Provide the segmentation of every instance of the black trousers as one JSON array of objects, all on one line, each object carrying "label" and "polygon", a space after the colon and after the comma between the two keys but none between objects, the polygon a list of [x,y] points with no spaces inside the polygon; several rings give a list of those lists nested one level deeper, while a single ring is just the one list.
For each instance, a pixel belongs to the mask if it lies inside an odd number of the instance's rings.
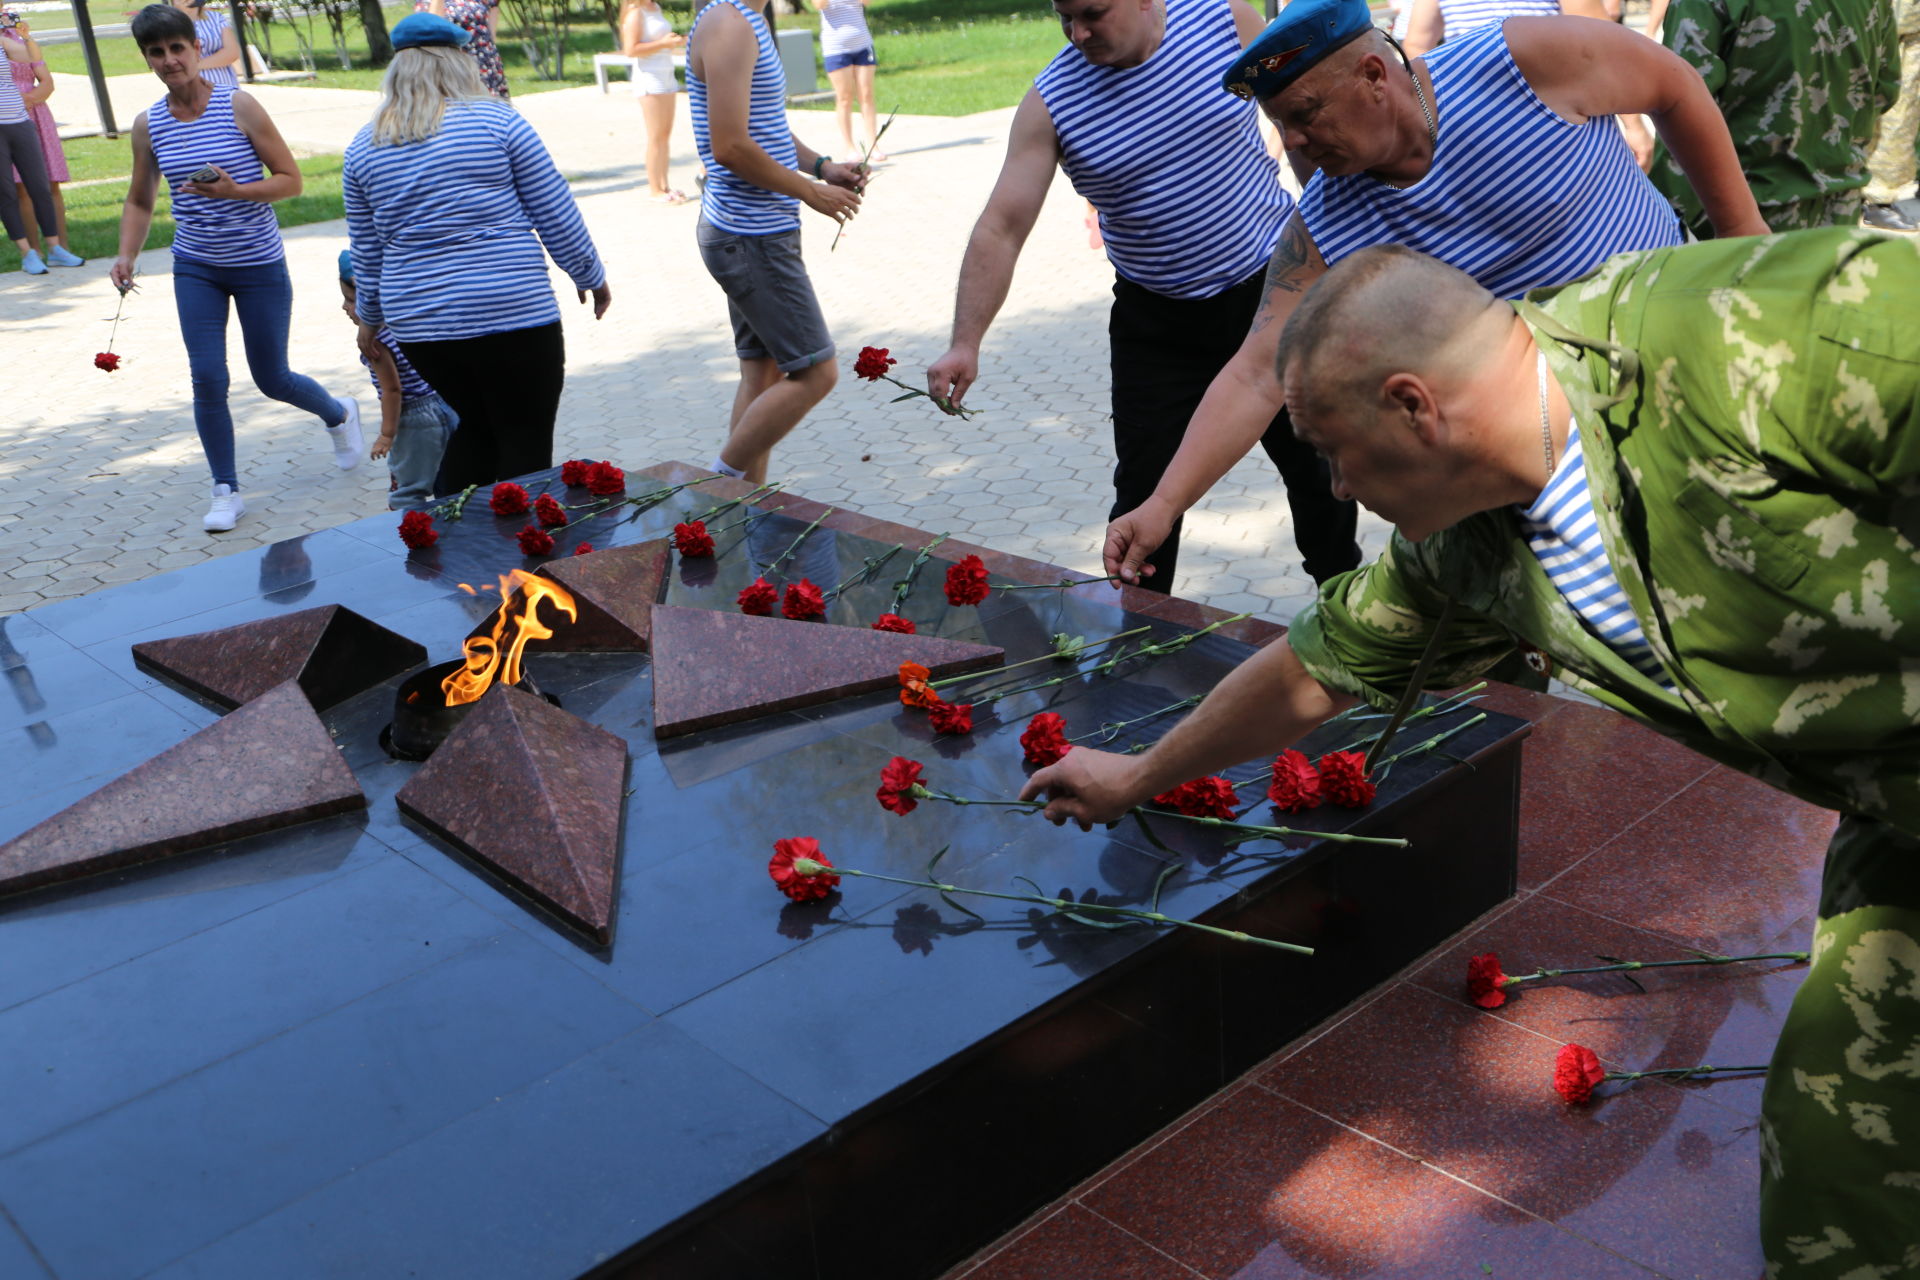
[{"label": "black trousers", "polygon": [[[1123,279],[1116,279],[1110,325],[1116,498],[1110,519],[1133,509],[1150,496],[1179,448],[1189,421],[1211,383],[1243,343],[1263,294],[1263,270],[1219,295],[1196,301],[1163,296]],[[1332,495],[1329,468],[1311,449],[1296,439],[1284,409],[1260,440],[1285,484],[1298,548],[1306,571],[1317,583],[1358,566],[1361,558],[1356,540],[1357,507]],[[1141,581],[1148,590],[1171,592],[1182,524],[1177,521],[1165,542],[1146,560],[1157,572]]]},{"label": "black trousers", "polygon": [[[52,243],[60,235],[45,156],[35,124],[29,121],[0,125],[0,180],[15,167],[29,195],[43,239],[43,247]],[[26,228],[21,220],[17,202],[10,192],[0,199],[0,223],[10,240],[27,239]]]},{"label": "black trousers", "polygon": [[561,323],[555,323],[462,339],[401,343],[403,352],[419,374],[459,414],[460,422],[449,440],[433,487],[437,497],[454,494],[473,484],[484,485],[551,466],[553,433],[564,380],[564,345]]}]

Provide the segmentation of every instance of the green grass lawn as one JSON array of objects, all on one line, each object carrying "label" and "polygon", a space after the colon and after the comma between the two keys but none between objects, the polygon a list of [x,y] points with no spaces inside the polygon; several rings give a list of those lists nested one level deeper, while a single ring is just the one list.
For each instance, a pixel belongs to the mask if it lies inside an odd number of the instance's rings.
[{"label": "green grass lawn", "polygon": [[[125,176],[114,180],[64,188],[70,246],[83,257],[110,259],[117,255],[120,215],[126,192]],[[280,226],[289,227],[343,218],[341,190],[341,155],[302,157],[299,162],[304,180],[302,195],[273,205]],[[77,160],[97,168],[106,166],[117,149],[120,173],[130,167],[125,140],[83,139],[86,145],[66,144],[76,181],[81,180],[82,169]],[[148,252],[171,244],[174,228],[164,193],[157,198],[156,210],[145,248]],[[0,271],[17,271],[21,259],[12,242],[0,236]]]}]

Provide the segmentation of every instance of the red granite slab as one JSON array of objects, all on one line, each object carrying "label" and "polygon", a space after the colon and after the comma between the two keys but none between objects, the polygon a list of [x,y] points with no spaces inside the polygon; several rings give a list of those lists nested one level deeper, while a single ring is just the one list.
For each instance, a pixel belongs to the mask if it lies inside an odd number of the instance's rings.
[{"label": "red granite slab", "polygon": [[[548,603],[540,610],[540,620],[555,630],[554,636],[528,643],[530,652],[646,652],[649,647],[652,608],[662,595],[669,567],[669,542],[659,539],[631,546],[606,549],[554,561],[541,567],[536,574],[563,585],[574,598],[578,617],[569,622]],[[494,619],[490,614],[470,635],[486,635],[492,631]],[[510,605],[517,610],[523,604],[523,593],[516,591]]]},{"label": "red granite slab", "polygon": [[498,683],[476,703],[472,712],[395,796],[401,811],[462,851],[513,888],[602,945],[611,941],[626,759],[625,741],[535,696]]},{"label": "red granite slab", "polygon": [[135,665],[229,710],[248,702],[287,680],[296,680],[315,709],[325,709],[427,661],[426,648],[340,605],[327,605],[216,630],[132,645]]},{"label": "red granite slab", "polygon": [[1001,648],[962,641],[674,606],[659,606],[654,610],[653,689],[656,737],[667,738],[896,686],[900,664],[910,661],[926,666],[935,678],[997,666],[1005,660]]},{"label": "red granite slab", "polygon": [[18,892],[202,848],[366,806],[366,799],[326,729],[296,682],[288,680],[0,847],[0,894]]}]

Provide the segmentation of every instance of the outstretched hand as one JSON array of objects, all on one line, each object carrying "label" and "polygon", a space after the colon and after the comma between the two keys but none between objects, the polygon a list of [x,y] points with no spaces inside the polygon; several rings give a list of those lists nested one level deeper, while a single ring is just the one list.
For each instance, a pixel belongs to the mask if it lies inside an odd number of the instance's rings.
[{"label": "outstretched hand", "polygon": [[1084,830],[1091,830],[1093,823],[1111,824],[1122,817],[1133,807],[1149,797],[1139,788],[1139,758],[1074,746],[1059,762],[1033,773],[1019,795],[1022,802],[1045,798],[1047,803],[1042,815],[1058,826],[1071,819]]},{"label": "outstretched hand", "polygon": [[1155,573],[1157,568],[1144,562],[1170,537],[1178,513],[1171,513],[1156,497],[1150,497],[1138,507],[1117,517],[1109,524],[1103,551],[1103,565],[1108,576],[1118,575],[1115,590],[1121,583],[1136,584]]},{"label": "outstretched hand", "polygon": [[978,353],[972,349],[956,345],[927,368],[926,375],[928,394],[934,403],[950,414],[957,413],[962,406],[963,397],[976,380],[978,373]]}]

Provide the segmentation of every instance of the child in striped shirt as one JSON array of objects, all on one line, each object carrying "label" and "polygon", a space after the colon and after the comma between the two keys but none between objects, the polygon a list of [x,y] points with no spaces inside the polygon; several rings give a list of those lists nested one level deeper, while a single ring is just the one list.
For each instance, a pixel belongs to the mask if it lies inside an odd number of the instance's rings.
[{"label": "child in striped shirt", "polygon": [[[457,413],[429,386],[408,361],[392,333],[383,326],[378,330],[371,353],[362,350],[359,358],[369,372],[380,400],[381,430],[368,455],[374,460],[388,458],[390,475],[389,509],[394,510],[423,510],[434,495],[434,482],[449,438],[460,420]],[[357,297],[350,250],[342,250],[338,260],[344,314],[358,326]]]}]

